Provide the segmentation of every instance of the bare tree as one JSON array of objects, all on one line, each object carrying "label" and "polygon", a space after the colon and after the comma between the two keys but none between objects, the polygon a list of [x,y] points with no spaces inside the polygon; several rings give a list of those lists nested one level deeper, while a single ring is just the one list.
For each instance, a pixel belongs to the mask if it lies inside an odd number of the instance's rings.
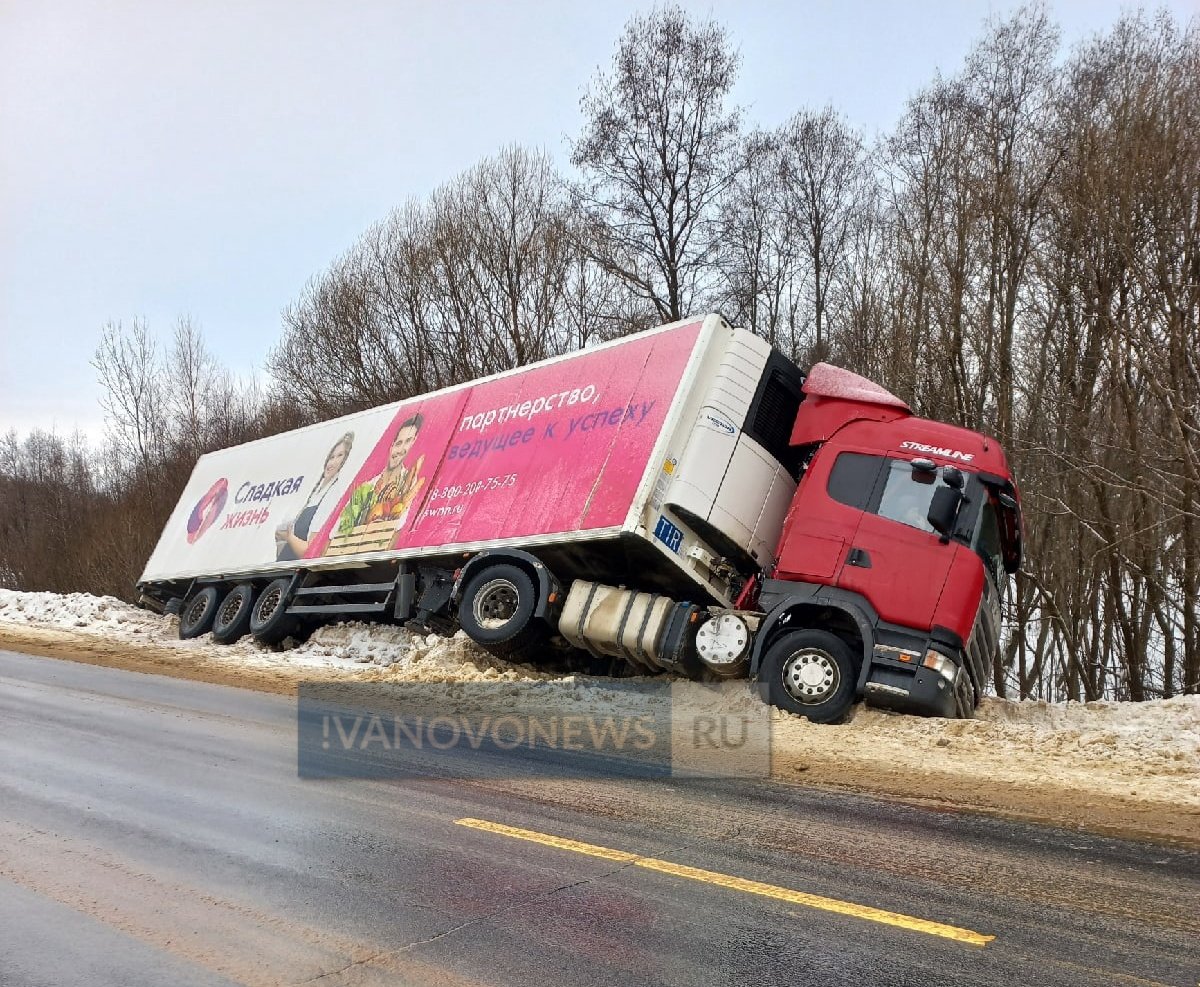
[{"label": "bare tree", "polygon": [[812,335],[805,362],[825,359],[830,350],[829,331],[830,309],[844,308],[833,304],[848,272],[855,228],[862,214],[870,177],[866,167],[866,153],[860,136],[830,107],[818,113],[800,112],[782,128],[780,162],[783,189],[783,206],[790,219],[789,227],[799,236],[809,274]]},{"label": "bare tree", "polygon": [[755,131],[745,138],[741,151],[742,159],[723,201],[717,262],[720,271],[722,308],[736,323],[748,327],[795,358],[800,359],[801,341],[798,332],[800,297],[804,287],[805,272],[802,260],[802,236],[796,226],[796,215],[786,207],[782,142],[777,134]]},{"label": "bare tree", "polygon": [[105,392],[100,401],[106,415],[106,426],[119,449],[148,471],[153,463],[164,454],[166,443],[166,393],[161,373],[160,350],[145,321],[135,318],[127,331],[119,321],[106,324],[93,363]]},{"label": "bare tree", "polygon": [[306,407],[323,416],[368,407],[539,360],[597,336],[609,335],[622,299],[620,284],[579,250],[581,219],[573,210],[565,187],[546,154],[512,146],[442,185],[425,204],[412,201],[369,230],[285,312],[285,335],[268,360],[277,388],[298,395]]},{"label": "bare tree", "polygon": [[454,375],[460,379],[519,366],[559,352],[556,330],[575,246],[569,238],[570,217],[562,186],[546,155],[511,147],[444,186],[433,196],[434,248],[439,263],[438,274],[447,306],[443,321],[467,352]]},{"label": "bare tree", "polygon": [[724,29],[714,22],[694,23],[681,7],[669,6],[630,20],[619,42],[610,72],[599,73],[580,103],[585,119],[583,134],[572,144],[572,160],[584,176],[577,190],[578,200],[592,221],[584,245],[601,265],[617,274],[667,322],[683,318],[711,286],[716,207],[733,176],[740,114],[726,105],[740,63]]},{"label": "bare tree", "polygon": [[165,404],[173,423],[173,427],[181,447],[194,454],[203,446],[211,415],[214,392],[218,384],[218,369],[198,327],[190,317],[181,317],[176,323],[171,347],[167,359],[167,381]]},{"label": "bare tree", "polygon": [[[961,82],[939,78],[910,101],[904,116],[880,148],[884,206],[890,234],[884,250],[889,278],[884,318],[888,321],[886,361],[892,368],[888,381],[917,408],[933,417],[956,414],[963,403],[947,385],[945,369],[956,367],[961,357],[953,327],[963,325],[971,259],[968,132],[963,119],[964,92]],[[939,377],[932,380],[927,366],[938,366]]]}]

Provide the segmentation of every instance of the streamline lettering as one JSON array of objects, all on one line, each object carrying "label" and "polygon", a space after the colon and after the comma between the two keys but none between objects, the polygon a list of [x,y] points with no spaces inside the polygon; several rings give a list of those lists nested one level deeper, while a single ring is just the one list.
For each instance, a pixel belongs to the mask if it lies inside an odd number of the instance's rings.
[{"label": "streamline lettering", "polygon": [[910,450],[968,463],[973,462],[974,454],[946,448],[929,445],[911,441],[905,441],[900,444],[901,449]]}]

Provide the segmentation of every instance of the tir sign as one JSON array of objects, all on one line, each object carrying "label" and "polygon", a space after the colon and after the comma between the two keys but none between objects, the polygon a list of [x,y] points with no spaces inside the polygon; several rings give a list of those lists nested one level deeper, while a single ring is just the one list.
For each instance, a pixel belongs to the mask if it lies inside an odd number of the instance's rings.
[{"label": "tir sign", "polygon": [[664,516],[660,515],[653,535],[673,552],[678,554],[683,540],[683,532]]}]

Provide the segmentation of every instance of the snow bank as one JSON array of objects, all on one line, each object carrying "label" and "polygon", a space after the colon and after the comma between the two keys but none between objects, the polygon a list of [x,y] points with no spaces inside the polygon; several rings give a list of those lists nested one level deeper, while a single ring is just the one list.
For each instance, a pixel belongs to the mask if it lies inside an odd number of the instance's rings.
[{"label": "snow bank", "polygon": [[55,627],[66,629],[87,629],[94,632],[113,632],[122,636],[127,635],[135,639],[140,635],[158,635],[163,628],[163,618],[112,597],[101,597],[78,593],[64,595],[41,592],[26,593],[0,589],[0,622]]},{"label": "snow bank", "polygon": [[232,645],[217,645],[208,635],[187,641],[178,640],[178,619],[151,613],[114,598],[79,594],[27,593],[0,589],[0,623],[71,631],[134,646],[147,643],[178,650],[182,656],[239,664],[256,669],[317,669],[359,672],[370,665],[387,670],[386,678],[409,681],[515,681],[547,678],[530,667],[499,662],[472,644],[461,632],[452,638],[415,634],[399,627],[358,623],[335,624],[316,629],[303,644],[290,639],[277,648],[262,646],[248,637]]},{"label": "snow bank", "polygon": [[927,763],[941,750],[953,756],[968,751],[991,756],[1002,771],[1006,759],[1061,758],[1066,754],[1074,764],[1093,763],[1111,768],[1127,765],[1134,779],[1140,773],[1195,775],[1200,769],[1200,696],[1191,695],[1137,703],[1124,702],[1054,703],[984,698],[974,720],[929,719],[897,715],[860,706],[847,728],[848,732],[887,733],[899,747],[918,752]]},{"label": "snow bank", "polygon": [[[904,716],[860,706],[836,737],[845,759],[891,767],[894,774],[914,777],[970,773],[977,782],[1002,781],[1063,791],[1094,790],[1123,798],[1155,798],[1182,806],[1200,807],[1200,696],[1192,695],[1138,703],[1052,703],[984,698],[974,720],[950,720]],[[782,763],[804,763],[814,746],[829,737],[819,728],[795,717],[777,716],[773,739]]]},{"label": "snow bank", "polygon": [[305,643],[284,642],[294,645],[283,652],[289,662],[327,663],[332,660],[342,663],[362,664],[370,663],[390,670],[391,676],[408,681],[432,682],[451,681],[519,681],[547,678],[530,667],[500,662],[475,646],[461,631],[449,639],[434,634],[419,635],[397,627],[356,623],[346,623],[317,628]]}]

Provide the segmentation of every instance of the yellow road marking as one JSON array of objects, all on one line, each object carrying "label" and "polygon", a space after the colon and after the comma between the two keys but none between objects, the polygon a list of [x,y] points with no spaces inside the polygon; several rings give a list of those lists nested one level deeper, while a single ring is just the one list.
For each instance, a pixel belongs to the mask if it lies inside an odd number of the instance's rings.
[{"label": "yellow road marking", "polygon": [[643,858],[635,854],[572,840],[483,820],[467,817],[456,820],[456,824],[476,829],[526,840],[561,849],[622,863],[634,863]]},{"label": "yellow road marking", "polygon": [[484,820],[467,817],[454,821],[459,825],[621,863],[627,863],[650,870],[808,907],[929,934],[981,947],[994,940],[994,936],[902,914],[821,896],[631,853]]}]

